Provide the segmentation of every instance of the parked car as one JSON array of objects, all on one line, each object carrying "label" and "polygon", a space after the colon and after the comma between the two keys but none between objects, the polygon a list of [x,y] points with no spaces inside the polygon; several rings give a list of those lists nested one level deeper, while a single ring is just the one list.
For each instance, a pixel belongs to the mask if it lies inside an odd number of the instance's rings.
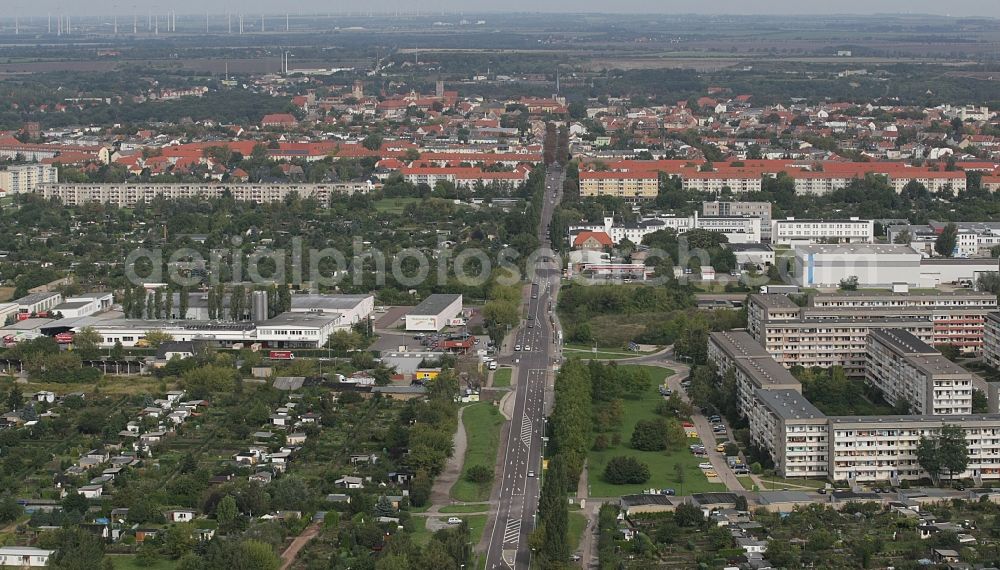
[{"label": "parked car", "polygon": [[701,469],[705,470],[709,470],[713,469],[713,465],[711,463],[707,462],[701,462],[698,467]]},{"label": "parked car", "polygon": [[717,477],[717,475],[716,471],[712,470],[706,470],[704,472],[707,478],[708,477]]}]

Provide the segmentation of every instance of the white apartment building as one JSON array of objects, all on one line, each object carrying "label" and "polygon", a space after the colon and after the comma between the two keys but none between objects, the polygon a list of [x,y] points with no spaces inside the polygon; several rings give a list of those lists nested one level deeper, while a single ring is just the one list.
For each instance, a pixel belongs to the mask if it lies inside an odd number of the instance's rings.
[{"label": "white apartment building", "polygon": [[730,174],[715,172],[693,172],[684,174],[682,178],[682,188],[686,190],[719,194],[727,188],[735,194],[743,194],[753,192],[760,192],[762,188],[762,177],[758,174]]},{"label": "white apartment building", "polygon": [[206,199],[218,198],[228,192],[235,200],[261,203],[280,202],[293,195],[315,199],[322,205],[328,204],[332,196],[337,195],[369,192],[376,187],[372,182],[365,181],[329,184],[292,183],[286,184],[228,184],[224,183],[162,184],[105,183],[95,184],[44,184],[37,187],[35,191],[47,199],[56,198],[66,205],[75,206],[90,202],[96,202],[126,207],[133,206],[141,201],[148,202],[158,197],[169,199],[197,198]]},{"label": "white apartment building", "polygon": [[903,317],[929,319],[932,324],[932,336],[928,342],[932,345],[951,344],[966,352],[976,352],[982,349],[984,342],[984,326],[988,314],[996,310],[998,305],[996,296],[990,293],[967,291],[939,292],[930,294],[886,292],[882,293],[852,292],[813,295],[810,300],[810,306],[802,310],[804,316],[817,318],[821,316],[846,318],[860,314],[890,318]]},{"label": "white apartment building", "polygon": [[956,309],[995,309],[998,305],[997,296],[987,292],[963,291],[924,293],[870,292],[851,291],[832,293],[818,293],[810,297],[810,306],[815,307],[856,308],[918,308],[951,310]]},{"label": "white apartment building", "polygon": [[29,164],[25,165],[8,166],[0,171],[0,196],[33,192],[38,185],[58,182],[58,170],[55,166],[40,164]]},{"label": "white apartment building", "polygon": [[956,195],[967,188],[965,173],[961,171],[936,171],[925,168],[901,168],[884,166],[891,163],[882,163],[872,166],[870,170],[854,168],[849,170],[816,171],[802,170],[787,172],[793,180],[796,195],[825,195],[848,186],[855,179],[863,178],[867,174],[875,174],[883,176],[896,193],[900,193],[913,180],[923,185],[932,193],[946,191]]},{"label": "white apartment building", "polygon": [[878,326],[905,329],[929,345],[950,344],[965,352],[975,353],[983,348],[987,315],[996,310],[997,302],[993,295],[974,292],[943,293],[934,295],[921,294],[848,292],[835,294],[818,294],[810,297],[811,306],[799,307],[786,296],[775,294],[754,294],[747,305],[748,333],[765,347],[780,362],[789,366],[807,359],[809,365],[824,366],[839,364],[847,368],[849,374],[862,370],[867,331]]},{"label": "white apartment building", "polygon": [[773,243],[794,245],[803,244],[832,243],[846,243],[850,244],[865,243],[872,243],[874,239],[874,222],[870,220],[862,220],[858,218],[852,218],[845,220],[816,220],[788,218],[784,220],[772,220],[770,234]]},{"label": "white apartment building", "polygon": [[978,477],[994,481],[1000,479],[1000,414],[956,416],[896,416],[880,417],[860,416],[828,418],[832,446],[829,476],[831,480],[861,482],[884,481],[894,482],[903,479],[917,479],[928,476],[918,461],[916,453],[921,437],[935,437],[945,425],[956,425],[964,429],[969,451],[968,470],[950,475],[954,478]]},{"label": "white apartment building", "polygon": [[659,175],[655,172],[593,172],[581,171],[579,177],[580,195],[584,197],[613,196],[621,198],[627,201],[637,201],[655,199],[659,190]]},{"label": "white apartment building", "polygon": [[708,217],[755,217],[761,219],[761,236],[763,240],[771,240],[771,224],[772,206],[770,202],[717,201],[702,203],[702,215]]},{"label": "white apartment building", "polygon": [[990,366],[1000,369],[1000,312],[990,312],[985,317],[983,337],[983,357],[986,363]]},{"label": "white apartment building", "polygon": [[747,306],[748,321],[747,332],[782,366],[824,367],[842,366],[848,376],[863,376],[865,372],[868,332],[874,328],[897,328],[909,331],[922,341],[934,342],[934,325],[928,312],[914,316],[910,313],[900,314],[880,309],[860,308],[799,307],[782,294],[753,294]]},{"label": "white apartment building", "polygon": [[[970,459],[968,470],[953,476],[1000,480],[1000,414],[983,414],[846,417],[827,417],[803,397],[796,379],[789,374],[782,375],[774,362],[748,334],[742,331],[710,333],[708,348],[709,360],[717,366],[719,375],[735,374],[738,409],[748,419],[751,442],[770,455],[780,476],[787,477],[827,477],[835,481],[872,482],[918,479],[927,476],[916,457],[916,449],[921,436],[935,437],[944,425],[957,425],[965,431]],[[948,403],[950,396],[944,392],[938,395],[940,401]],[[910,343],[920,342],[908,336]]]},{"label": "white apartment building", "polygon": [[910,333],[899,329],[874,329],[869,332],[865,373],[866,382],[880,390],[887,402],[893,405],[906,402],[913,413],[923,415],[963,415],[972,413],[973,375],[948,359]]},{"label": "white apartment building", "polygon": [[801,391],[801,383],[784,368],[777,363],[765,349],[744,331],[726,331],[710,333],[708,348],[708,360],[715,365],[720,376],[733,373],[736,383],[737,408],[741,416],[748,417],[752,414],[755,404],[754,393],[756,389]]},{"label": "white apartment building", "polygon": [[924,171],[910,175],[895,173],[889,176],[889,183],[897,193],[902,193],[903,189],[911,182],[917,182],[923,185],[930,193],[939,193],[944,192],[956,195],[966,190],[967,186],[966,174],[962,171]]},{"label": "white apartment building", "polygon": [[796,195],[816,195],[820,196],[825,195],[848,186],[854,177],[840,173],[832,173],[820,171],[794,171],[788,174],[793,179],[794,185],[794,190]]},{"label": "white apartment building", "polygon": [[750,409],[749,428],[751,441],[757,448],[767,451],[774,460],[776,470],[784,477],[826,477],[829,465],[829,438],[827,417],[807,400],[798,391],[785,389],[774,390],[758,389],[754,392],[755,405]]}]

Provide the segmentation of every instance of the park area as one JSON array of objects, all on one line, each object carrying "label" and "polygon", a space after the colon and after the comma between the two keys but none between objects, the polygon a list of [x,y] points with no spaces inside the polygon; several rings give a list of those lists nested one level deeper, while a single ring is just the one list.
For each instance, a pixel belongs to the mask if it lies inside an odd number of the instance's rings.
[{"label": "park area", "polygon": [[[639,369],[645,371],[653,380],[640,398],[623,398],[624,411],[620,425],[610,434],[604,433],[610,443],[608,448],[599,451],[591,449],[588,454],[589,494],[594,497],[612,497],[642,492],[647,489],[674,488],[679,495],[704,492],[725,491],[725,485],[709,482],[697,465],[703,460],[690,453],[686,446],[670,448],[665,451],[645,451],[629,447],[629,441],[637,423],[643,420],[655,420],[661,417],[656,411],[658,405],[663,399],[657,388],[674,372],[667,368],[644,366],[623,366],[622,369]],[[609,460],[619,456],[633,457],[649,466],[650,477],[647,482],[638,484],[612,484],[603,480],[602,476]]]}]

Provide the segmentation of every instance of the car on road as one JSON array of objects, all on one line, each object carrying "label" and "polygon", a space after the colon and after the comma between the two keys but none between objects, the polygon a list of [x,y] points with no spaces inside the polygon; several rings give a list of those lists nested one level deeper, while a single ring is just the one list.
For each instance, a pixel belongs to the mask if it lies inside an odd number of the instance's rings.
[{"label": "car on road", "polygon": [[447,519],[447,524],[451,525],[455,525],[460,524],[463,522],[461,518],[452,516]]},{"label": "car on road", "polygon": [[520,344],[519,344],[515,346],[515,351],[521,351],[522,348]]},{"label": "car on road", "polygon": [[725,443],[721,443],[716,446],[716,451],[720,453],[726,452],[725,451]]},{"label": "car on road", "polygon": [[708,462],[701,462],[698,467],[701,469],[706,470],[710,470],[714,468],[712,464]]},{"label": "car on road", "polygon": [[533,470],[529,470],[527,473],[528,478],[529,477],[533,477],[535,476],[535,472]]}]

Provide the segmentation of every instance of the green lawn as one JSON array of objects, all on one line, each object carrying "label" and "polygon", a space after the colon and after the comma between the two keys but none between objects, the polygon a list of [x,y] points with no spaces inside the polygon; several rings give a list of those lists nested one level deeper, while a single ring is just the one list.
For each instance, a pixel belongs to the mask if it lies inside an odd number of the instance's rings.
[{"label": "green lawn", "polygon": [[109,555],[108,557],[112,562],[115,570],[171,570],[177,567],[177,562],[161,558],[151,565],[139,565],[136,561],[136,555]]},{"label": "green lawn", "polygon": [[[637,421],[657,418],[655,408],[662,399],[656,388],[674,371],[665,368],[645,366],[635,366],[647,371],[653,380],[647,393],[640,399],[624,401],[623,420],[618,432],[622,443],[602,451],[590,451],[588,455],[590,497],[611,497],[637,493],[650,488],[674,488],[680,496],[698,492],[723,491],[726,487],[720,483],[709,483],[697,465],[703,460],[689,453],[686,444],[679,449],[662,452],[649,452],[632,449],[627,445]],[[651,478],[643,484],[615,485],[603,481],[602,475],[608,460],[619,455],[635,457],[649,466]],[[681,465],[683,472],[683,480],[678,482],[675,465]]]},{"label": "green lawn", "polygon": [[[467,447],[463,463],[463,472],[470,467],[477,465],[484,465],[494,470],[497,457],[501,426],[504,421],[496,406],[485,402],[470,405],[464,409],[462,417],[467,436]],[[492,486],[492,480],[482,484],[470,482],[463,475],[451,488],[451,496],[456,500],[471,502],[488,500]]]},{"label": "green lawn", "polygon": [[577,512],[570,512],[568,520],[568,528],[570,552],[574,552],[578,549],[584,533],[586,529],[587,517]]},{"label": "green lawn", "polygon": [[779,489],[787,486],[790,489],[796,489],[804,487],[815,489],[823,488],[829,481],[824,480],[804,478],[789,478],[787,479],[774,476],[761,476],[760,478],[765,484],[767,490]]},{"label": "green lawn", "polygon": [[512,369],[504,367],[505,368],[499,368],[494,372],[493,379],[493,387],[511,387]]},{"label": "green lawn", "polygon": [[375,202],[374,206],[377,211],[382,212],[396,214],[402,214],[406,206],[419,202],[420,198],[406,197],[401,197],[397,198],[384,198]]},{"label": "green lawn", "polygon": [[751,477],[747,476],[737,476],[737,478],[744,488],[746,490],[754,490],[755,483]]},{"label": "green lawn", "polygon": [[490,505],[487,503],[479,503],[475,504],[467,504],[451,505],[445,506],[439,509],[439,512],[447,514],[457,514],[480,513],[487,511]]}]

